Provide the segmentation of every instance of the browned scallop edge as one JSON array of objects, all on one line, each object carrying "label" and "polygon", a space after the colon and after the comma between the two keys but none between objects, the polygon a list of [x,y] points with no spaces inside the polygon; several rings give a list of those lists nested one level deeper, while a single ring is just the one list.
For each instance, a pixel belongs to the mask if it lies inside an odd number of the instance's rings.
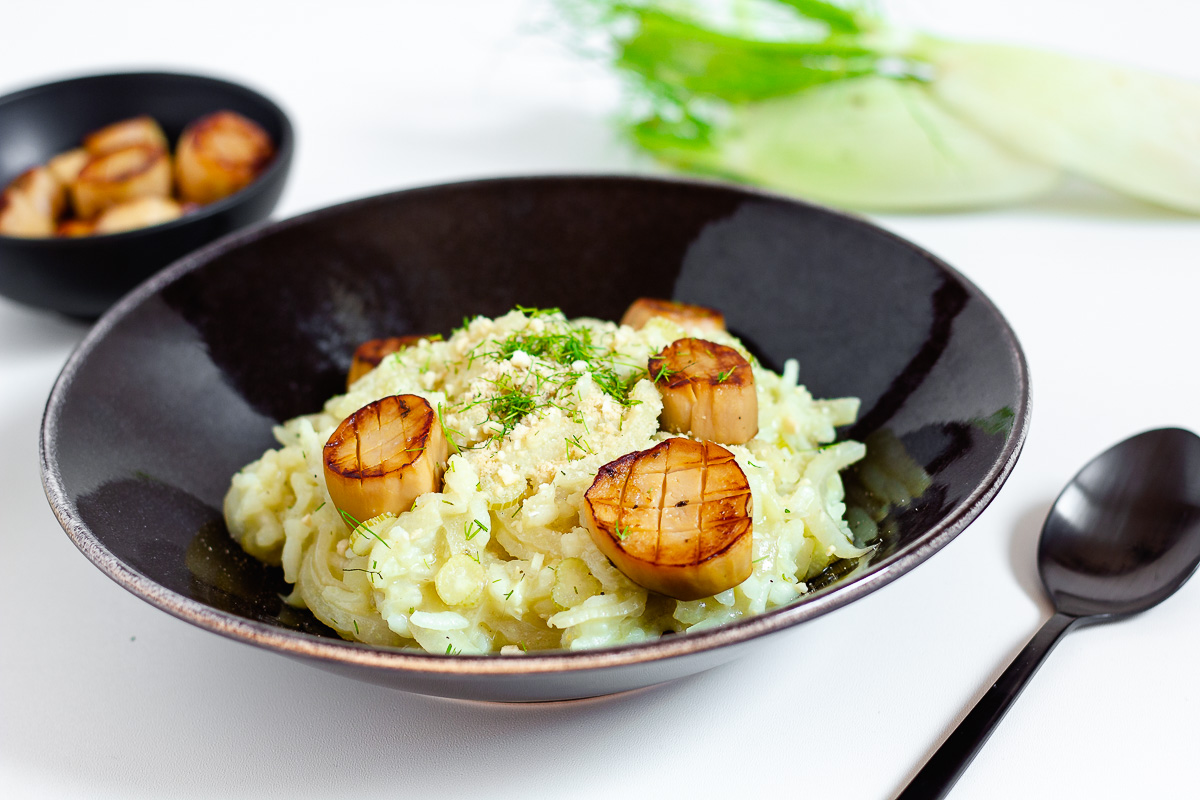
[{"label": "browned scallop edge", "polygon": [[91,131],[82,137],[82,144],[86,150],[89,144],[95,140],[97,136],[110,131],[114,129],[123,128],[136,124],[151,123],[156,129],[161,127],[155,118],[148,114],[142,114],[118,120]]},{"label": "browned scallop edge", "polygon": [[[632,463],[638,460],[648,450],[628,453],[601,466],[592,484],[585,493],[584,498],[592,517],[596,519],[595,507],[592,501],[592,491],[601,481],[615,478],[619,476],[623,469],[627,482]],[[605,529],[605,533],[623,550],[619,541],[613,536],[611,532]],[[622,489],[621,496],[625,493]],[[663,443],[655,447],[661,447]],[[621,501],[619,496],[617,502]]]},{"label": "browned scallop edge", "polygon": [[[687,441],[696,441],[683,437],[673,437],[646,450],[629,453],[601,466],[592,485],[585,493],[584,498],[591,516],[596,519],[595,507],[592,502],[591,489],[603,479],[613,478],[619,475],[625,466],[626,479],[632,463],[658,449],[669,449],[670,442],[683,438]],[[691,564],[685,565],[659,565],[665,567],[691,567],[718,558],[726,553],[746,535],[752,535],[753,496],[751,494],[747,504],[746,530],[731,538],[723,548]],[[605,527],[598,525],[622,552],[626,552],[620,541]],[[705,459],[707,459],[707,447],[704,447]],[[735,459],[733,463],[740,468]]]},{"label": "browned scallop edge", "polygon": [[[401,395],[382,398],[358,410],[341,423],[324,446],[326,456],[325,463],[343,477],[358,479],[380,477],[398,469],[402,469],[414,463],[427,447],[433,426],[433,410],[424,399],[413,395]],[[408,460],[404,462],[394,462],[389,464],[373,465],[363,468],[356,452],[355,462],[359,468],[349,467],[342,469],[341,460],[336,457],[337,453],[346,443],[346,433],[352,428],[357,426],[369,409],[378,413],[379,405],[392,399],[396,400],[401,410],[401,419],[405,419],[414,411],[420,410],[409,405],[409,400],[416,400],[423,404],[428,412],[422,431],[409,439]],[[331,462],[328,456],[332,448],[336,458]],[[359,439],[355,436],[356,446]]]},{"label": "browned scallop edge", "polygon": [[[4,193],[7,194],[8,190],[19,191],[27,191],[35,173],[40,169],[45,168],[44,165],[37,165],[26,170],[16,177],[9,185]],[[58,180],[51,175],[57,185]],[[0,204],[0,210],[3,210],[4,205]]]},{"label": "browned scallop edge", "polygon": [[648,371],[655,384],[675,389],[703,379],[699,376],[685,374],[685,368],[660,378],[654,377],[660,375],[667,357],[667,351],[684,342],[701,344],[719,363],[724,359],[731,359],[734,365],[730,374],[725,380],[719,381],[708,378],[708,382],[715,386],[753,386],[753,375],[751,365],[736,349],[706,340],[693,337],[674,341],[657,354],[651,357],[648,362]]},{"label": "browned scallop edge", "polygon": [[84,220],[76,218],[70,218],[61,220],[57,223],[54,235],[58,237],[76,237],[93,235],[95,231],[95,223],[90,220]]},{"label": "browned scallop edge", "polygon": [[375,367],[379,365],[386,357],[416,344],[421,340],[429,337],[425,335],[411,335],[400,337],[392,337],[369,340],[360,344],[353,354],[353,360]]},{"label": "browned scallop edge", "polygon": [[628,453],[601,466],[592,484],[585,493],[584,498],[588,508],[588,514],[596,524],[621,552],[626,552],[623,543],[604,525],[600,525],[592,500],[592,491],[601,481],[617,478],[623,471],[625,478],[615,503],[620,504],[633,464],[645,455],[667,443],[663,442],[647,450]]},{"label": "browned scallop edge", "polygon": [[682,316],[688,317],[698,321],[702,320],[725,327],[725,320],[722,311],[705,306],[660,298],[643,298],[640,302],[645,306],[654,310],[665,312],[665,316],[677,317]]},{"label": "browned scallop edge", "polygon": [[690,567],[703,564],[707,562],[718,558],[728,553],[734,546],[740,542],[743,537],[748,535],[752,536],[753,530],[753,526],[752,519],[748,516],[744,521],[746,529],[731,538],[725,546],[720,550],[715,552],[710,555],[688,565],[659,565],[666,568],[677,567]]},{"label": "browned scallop edge", "polygon": [[703,493],[707,483],[707,476],[710,448],[714,447],[728,455],[729,460],[741,475],[746,484],[746,490],[747,500],[746,505],[745,530],[730,538],[723,548],[694,563],[702,564],[726,554],[743,536],[752,535],[753,529],[752,517],[753,513],[753,496],[750,490],[747,477],[731,452],[717,442],[701,442],[704,463],[705,479],[702,488],[701,502],[703,502]]},{"label": "browned scallop edge", "polygon": [[230,169],[248,168],[256,175],[270,163],[275,154],[275,145],[264,129],[256,123],[241,115],[234,112],[220,111],[198,119],[186,127],[180,137],[180,143],[189,139],[199,143],[211,131],[220,127],[229,121],[234,121],[245,130],[251,131],[261,146],[250,161],[232,160],[198,149],[205,160],[218,164]]},{"label": "browned scallop edge", "polygon": [[[113,184],[126,182],[138,176],[145,174],[160,163],[160,157],[166,155],[165,149],[157,146],[146,144],[139,144],[106,153],[92,158],[86,166],[82,169],[77,177],[77,182],[96,184]],[[131,149],[136,149],[149,156],[134,167],[112,175],[106,175],[101,180],[89,175],[89,170],[99,166],[100,162]]]}]

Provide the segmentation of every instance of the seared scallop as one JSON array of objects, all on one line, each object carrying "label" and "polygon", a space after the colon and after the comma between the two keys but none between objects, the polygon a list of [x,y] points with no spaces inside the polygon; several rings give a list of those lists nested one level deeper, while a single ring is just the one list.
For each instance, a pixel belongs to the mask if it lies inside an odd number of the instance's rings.
[{"label": "seared scallop", "polygon": [[754,437],[758,429],[758,408],[752,369],[748,361],[735,349],[702,339],[686,338],[677,340],[649,359],[648,366],[650,376],[662,397],[664,407],[659,421],[664,430],[690,434],[696,438],[730,444],[741,444]]},{"label": "seared scallop", "polygon": [[60,221],[55,230],[55,235],[59,237],[70,238],[76,238],[95,234],[95,222],[90,220],[82,220],[73,218]]},{"label": "seared scallop", "polygon": [[165,151],[152,145],[136,145],[91,158],[71,186],[72,200],[77,214],[83,218],[90,218],[112,206],[141,197],[169,197],[171,193],[171,170],[169,157]]},{"label": "seared scallop", "polygon": [[253,182],[274,157],[275,149],[269,135],[256,123],[232,111],[220,111],[195,120],[181,134],[176,151],[176,177],[181,199],[202,204],[210,203],[232,194]]},{"label": "seared scallop", "polygon": [[410,346],[414,345],[427,336],[402,336],[368,340],[360,345],[354,353],[352,363],[347,376],[347,388],[376,367],[388,356]]},{"label": "seared scallop", "polygon": [[9,191],[17,192],[26,196],[38,213],[47,216],[52,220],[57,220],[64,210],[66,203],[66,186],[56,178],[53,172],[45,166],[37,166],[25,171],[10,184]]},{"label": "seared scallop", "polygon": [[448,454],[448,444],[436,414],[427,401],[416,395],[401,395],[382,398],[358,410],[339,425],[324,447],[323,456],[326,485],[334,505],[352,520],[362,522],[386,512],[397,514],[409,510],[416,498],[426,493],[439,490]]},{"label": "seared scallop", "polygon": [[89,153],[83,148],[77,148],[60,154],[52,158],[45,165],[64,187],[69,186],[76,178],[91,157]]},{"label": "seared scallop", "polygon": [[164,151],[168,150],[168,140],[158,123],[151,116],[143,115],[110,124],[84,137],[84,149],[92,156],[101,155],[134,146],[150,146]]},{"label": "seared scallop", "polygon": [[691,330],[706,331],[725,331],[725,323],[723,315],[720,311],[702,306],[655,298],[640,298],[630,305],[621,319],[621,324],[640,330],[653,317],[663,317]]},{"label": "seared scallop", "polygon": [[54,234],[54,219],[40,210],[28,195],[10,188],[0,195],[0,235],[31,238],[51,236]]},{"label": "seared scallop", "polygon": [[752,499],[747,479],[729,451],[714,443],[674,437],[646,451],[630,453],[601,467],[585,498],[585,522],[596,545],[629,579],[650,590],[684,601],[710,596],[742,583],[752,572]]},{"label": "seared scallop", "polygon": [[170,198],[154,197],[143,197],[121,203],[107,209],[96,218],[93,232],[97,234],[108,234],[132,230],[168,222],[179,218],[183,213],[180,204]]}]

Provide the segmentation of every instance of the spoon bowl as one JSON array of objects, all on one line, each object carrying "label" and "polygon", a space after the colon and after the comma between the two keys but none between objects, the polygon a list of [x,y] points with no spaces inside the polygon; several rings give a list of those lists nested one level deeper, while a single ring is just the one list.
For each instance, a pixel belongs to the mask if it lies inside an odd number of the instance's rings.
[{"label": "spoon bowl", "polygon": [[1176,592],[1200,565],[1200,437],[1188,430],[1172,428],[1147,431],[1117,444],[1088,463],[1061,492],[1043,526],[1038,552],[1038,571],[1056,611],[905,788],[896,800],[937,800],[948,793],[1043,661],[1066,632],[1081,624],[1114,620],[1147,610]]},{"label": "spoon bowl", "polygon": [[1200,564],[1200,438],[1190,431],[1174,428],[1148,431],[1117,444],[1084,467],[1059,496],[1044,525],[1038,552],[1039,575],[1057,611],[1093,621],[1121,618],[1150,608],[1175,592]]}]

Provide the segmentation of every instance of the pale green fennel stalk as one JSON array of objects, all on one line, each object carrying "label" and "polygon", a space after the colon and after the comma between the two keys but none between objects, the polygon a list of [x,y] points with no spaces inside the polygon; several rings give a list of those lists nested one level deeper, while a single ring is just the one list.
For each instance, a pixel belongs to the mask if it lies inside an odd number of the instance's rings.
[{"label": "pale green fennel stalk", "polygon": [[713,0],[706,2],[563,0],[580,29],[606,31],[611,59],[634,82],[627,129],[636,143],[658,159],[684,169],[751,182],[838,205],[875,210],[937,210],[1017,202],[1053,189],[1066,170],[1149,202],[1200,214],[1200,86],[1116,65],[1027,48],[952,41],[894,30],[876,16],[821,0]]}]

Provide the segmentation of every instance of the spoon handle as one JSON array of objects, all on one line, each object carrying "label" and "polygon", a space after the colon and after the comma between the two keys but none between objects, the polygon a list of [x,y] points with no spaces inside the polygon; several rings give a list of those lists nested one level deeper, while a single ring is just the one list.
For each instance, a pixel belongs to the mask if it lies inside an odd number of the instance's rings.
[{"label": "spoon handle", "polygon": [[979,701],[895,800],[936,800],[945,796],[965,770],[1019,694],[1063,635],[1078,622],[1080,618],[1057,612],[1041,628],[1016,657],[996,682]]}]

